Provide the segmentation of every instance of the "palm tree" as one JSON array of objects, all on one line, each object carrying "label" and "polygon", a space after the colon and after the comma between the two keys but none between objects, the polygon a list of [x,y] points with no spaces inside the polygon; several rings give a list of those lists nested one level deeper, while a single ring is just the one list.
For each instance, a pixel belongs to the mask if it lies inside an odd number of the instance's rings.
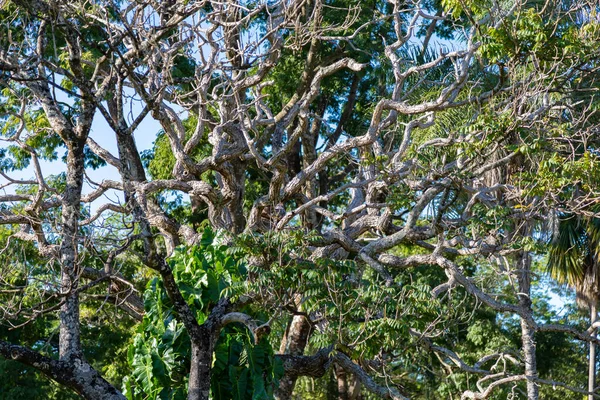
[{"label": "palm tree", "polygon": [[[576,293],[577,303],[580,307],[589,309],[590,315],[590,324],[594,324],[597,320],[598,314],[597,308],[600,297],[600,219],[570,215],[563,215],[558,217],[557,225],[551,243],[548,262],[548,268],[551,275],[554,279],[575,289]],[[595,387],[596,367],[596,345],[590,341],[589,354],[588,391],[593,392]],[[589,394],[589,400],[593,400],[594,396]],[[595,329],[591,336],[597,335]]]}]

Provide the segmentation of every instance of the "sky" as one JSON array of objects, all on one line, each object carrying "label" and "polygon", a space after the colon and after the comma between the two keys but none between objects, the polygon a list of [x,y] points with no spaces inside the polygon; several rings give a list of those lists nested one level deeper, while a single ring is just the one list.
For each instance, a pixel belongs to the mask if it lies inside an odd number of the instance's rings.
[{"label": "sky", "polygon": [[[91,130],[90,137],[116,157],[118,154],[115,133],[109,126],[101,113],[97,112],[94,118]],[[140,152],[146,150],[151,149],[157,134],[161,128],[158,122],[148,115],[133,133]],[[110,165],[107,165],[96,170],[87,169],[86,173],[91,181],[98,183],[106,179],[121,181],[120,176],[116,168]],[[64,154],[64,149],[58,149],[58,160],[52,161],[40,160],[41,167],[45,176],[52,175],[56,175],[66,171],[62,158]],[[31,165],[21,171],[7,172],[7,175],[14,179],[31,179],[35,176]],[[91,206],[92,211],[107,202],[108,198],[112,201],[118,201],[122,200],[122,195],[112,191],[106,193],[107,198],[101,198],[94,202]],[[141,106],[137,102],[131,101],[131,114],[136,115],[140,112]],[[83,194],[88,193],[94,189],[88,182],[84,182]],[[14,193],[15,187],[12,185],[2,190],[1,194],[9,194]],[[6,147],[10,144],[0,139],[0,147]],[[7,183],[6,179],[0,175],[0,186]]]}]

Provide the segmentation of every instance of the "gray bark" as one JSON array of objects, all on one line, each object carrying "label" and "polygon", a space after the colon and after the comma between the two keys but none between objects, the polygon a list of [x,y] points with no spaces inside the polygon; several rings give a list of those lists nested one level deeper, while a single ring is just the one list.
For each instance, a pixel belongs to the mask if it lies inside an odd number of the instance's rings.
[{"label": "gray bark", "polygon": [[125,400],[125,397],[100,375],[97,371],[92,368],[88,364],[77,359],[71,362],[52,359],[44,356],[25,347],[11,344],[0,340],[0,355],[5,358],[17,361],[35,368],[57,382],[72,389],[84,398],[88,400]]},{"label": "gray bark", "polygon": [[65,303],[61,306],[60,317],[59,356],[61,360],[81,359],[82,355],[80,339],[79,314],[79,296],[77,292],[78,280],[77,241],[81,194],[83,182],[84,162],[83,156],[84,142],[74,140],[69,147],[67,155],[67,167],[66,186],[62,202],[62,242],[60,248],[62,293],[65,297]]},{"label": "gray bark", "polygon": [[[536,380],[538,379],[536,353],[535,331],[525,318],[521,318],[522,349],[523,359],[525,366],[525,373],[527,380],[527,396],[528,400],[537,400],[539,396],[539,389]],[[532,315],[531,308],[532,304],[530,296],[531,294],[531,258],[528,252],[522,252],[519,257],[518,262],[518,269],[519,305],[525,313]]]}]

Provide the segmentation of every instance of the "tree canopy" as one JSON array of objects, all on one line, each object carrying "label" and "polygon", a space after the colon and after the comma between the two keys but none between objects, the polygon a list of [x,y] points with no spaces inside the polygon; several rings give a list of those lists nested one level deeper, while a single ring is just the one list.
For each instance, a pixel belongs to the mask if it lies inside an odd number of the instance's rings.
[{"label": "tree canopy", "polygon": [[[595,382],[598,285],[600,174],[599,76],[600,10],[593,0],[243,0],[132,1],[126,0],[5,0],[0,7],[0,399],[438,399],[561,399],[600,398]],[[567,283],[576,290],[592,313],[579,311]]]}]

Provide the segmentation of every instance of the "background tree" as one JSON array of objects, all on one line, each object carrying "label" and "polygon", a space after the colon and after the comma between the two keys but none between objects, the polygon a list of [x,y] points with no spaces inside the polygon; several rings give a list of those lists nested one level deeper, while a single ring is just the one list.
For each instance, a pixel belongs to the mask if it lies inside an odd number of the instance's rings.
[{"label": "background tree", "polygon": [[[567,284],[576,290],[578,305],[589,309],[590,315],[590,323],[593,327],[597,319],[597,306],[599,295],[598,264],[597,260],[599,237],[597,219],[581,218],[575,216],[559,218],[557,231],[554,236],[548,258],[548,267],[552,275],[558,282]],[[590,343],[589,356],[589,372],[588,390],[593,391],[595,387],[596,365],[595,343]],[[595,334],[595,326],[592,333]]]}]

